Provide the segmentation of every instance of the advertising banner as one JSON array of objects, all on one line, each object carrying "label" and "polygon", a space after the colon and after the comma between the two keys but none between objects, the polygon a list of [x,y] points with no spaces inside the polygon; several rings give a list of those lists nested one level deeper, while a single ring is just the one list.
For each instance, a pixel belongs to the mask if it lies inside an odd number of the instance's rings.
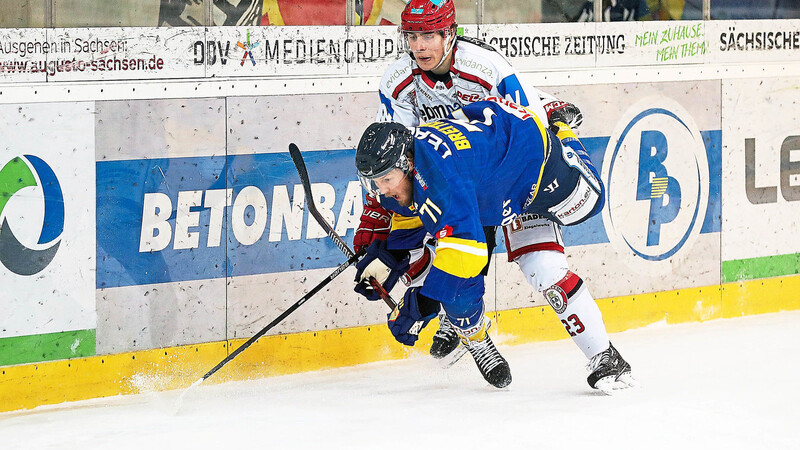
[{"label": "advertising banner", "polygon": [[[353,167],[354,143],[375,115],[377,97],[367,94],[236,97],[225,99],[129,100],[98,102],[96,118],[97,172],[97,297],[98,307],[97,350],[102,353],[209,341],[252,334],[296,299],[329,269],[345,258],[303,208],[306,197],[287,151],[288,142],[297,142],[306,157],[318,208],[346,241],[351,241],[361,213],[363,193]],[[372,305],[356,299],[349,281],[330,286],[336,294],[306,312],[299,312],[274,332],[306,331],[321,326],[352,326],[380,321],[382,310],[366,313]],[[342,274],[342,280],[352,279],[352,274]]]},{"label": "advertising banner", "polygon": [[[723,179],[726,189],[726,200],[724,208],[722,259],[726,261],[772,257],[762,261],[767,265],[771,276],[787,273],[780,266],[790,263],[793,274],[797,269],[796,254],[800,253],[800,237],[796,232],[800,218],[800,116],[788,112],[795,112],[800,101],[800,79],[747,79],[723,81],[722,119],[725,131],[723,146],[726,156],[723,167]],[[726,276],[735,281],[740,275],[726,271]],[[778,256],[788,256],[785,261]]]},{"label": "advertising banner", "polygon": [[47,54],[59,50],[59,43],[55,41],[48,41],[46,28],[19,29],[0,28],[0,83],[13,82],[45,82],[47,78]]},{"label": "advertising banner", "polygon": [[[234,17],[250,17],[243,21],[232,19],[231,26],[214,27],[11,29],[0,29],[0,82],[123,80],[293,76],[379,76],[401,53],[401,38],[396,26],[264,26],[248,25],[259,13],[255,4],[240,1],[238,6],[228,11]],[[554,70],[576,70],[603,67],[686,65],[795,61],[800,53],[799,20],[776,21],[654,21],[585,23],[469,24],[460,26],[460,34],[480,38],[496,49],[520,72],[538,72]],[[183,15],[191,8],[175,6],[169,19],[161,17],[162,23],[178,23],[191,17]]]},{"label": "advertising banner", "polygon": [[0,338],[95,328],[95,231],[94,112],[93,103],[71,103],[18,105],[0,105],[0,128],[5,130],[0,161],[0,290]]},{"label": "advertising banner", "polygon": [[674,22],[570,23],[566,24],[509,24],[481,25],[479,37],[491,45],[508,59],[518,71],[541,71],[565,69],[576,69],[611,66],[681,64],[702,63],[709,51],[703,22],[682,21]]},{"label": "advertising banner", "polygon": [[306,76],[360,74],[379,75],[389,63],[399,56],[397,27],[302,26],[304,27],[209,27],[206,41],[195,41],[193,49],[194,64],[199,67],[207,66],[210,77],[297,75],[299,70]]},{"label": "advertising banner", "polygon": [[193,42],[204,39],[204,28],[63,28],[50,29],[0,30],[0,67],[0,81],[46,81],[50,82],[67,81],[130,80],[205,77],[205,67],[192,64],[191,53]]},{"label": "advertising banner", "polygon": [[741,20],[737,21],[709,21],[706,26],[710,49],[709,63],[752,63],[782,61],[798,61],[800,57],[800,20]]}]

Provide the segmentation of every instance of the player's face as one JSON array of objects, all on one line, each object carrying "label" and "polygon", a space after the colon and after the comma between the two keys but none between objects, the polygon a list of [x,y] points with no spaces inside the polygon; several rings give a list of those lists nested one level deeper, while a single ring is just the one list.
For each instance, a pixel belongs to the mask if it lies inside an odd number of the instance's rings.
[{"label": "player's face", "polygon": [[388,197],[394,198],[401,206],[407,207],[411,205],[413,198],[413,187],[410,179],[401,169],[395,169],[383,176],[373,180],[382,194]]},{"label": "player's face", "polygon": [[[437,67],[442,60],[445,54],[446,39],[441,32],[435,32],[418,33],[410,32],[405,33],[406,39],[418,65],[423,70],[430,71]],[[450,69],[443,64],[439,68],[445,66],[443,73]]]}]

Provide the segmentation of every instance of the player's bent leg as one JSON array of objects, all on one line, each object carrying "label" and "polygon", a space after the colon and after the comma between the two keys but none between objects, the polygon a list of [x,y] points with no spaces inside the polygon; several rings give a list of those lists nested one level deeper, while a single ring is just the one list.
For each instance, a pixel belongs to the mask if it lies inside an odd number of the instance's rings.
[{"label": "player's bent leg", "polygon": [[517,261],[530,284],[542,293],[576,344],[590,361],[586,368],[591,372],[587,381],[591,387],[607,393],[637,385],[632,375],[630,366],[610,343],[600,309],[582,279],[568,269],[566,258],[563,253],[552,251],[538,251],[521,256]]},{"label": "player's bent leg", "polygon": [[464,345],[472,356],[485,380],[497,388],[502,388],[508,386],[512,380],[509,364],[496,348],[489,335],[488,331],[491,325],[491,321],[487,317],[482,316],[480,322],[474,326],[466,329],[454,327]]},{"label": "player's bent leg", "polygon": [[[443,364],[447,367],[451,366],[461,358],[464,353],[463,349],[454,353],[459,346],[460,341],[459,337],[443,310],[439,315],[439,328],[433,336],[430,352],[431,356],[438,360],[442,360]],[[481,272],[482,277],[487,275],[492,253],[496,244],[496,227],[484,227],[483,229],[486,240],[488,253],[489,257],[486,265]],[[409,273],[413,272],[415,257],[413,251],[411,256],[412,264]],[[429,272],[430,267],[427,267],[424,272],[425,276]],[[427,263],[432,266],[432,256]],[[420,286],[424,280],[424,276],[421,281],[418,282]],[[424,261],[426,258],[420,258],[419,261]],[[408,283],[406,285],[414,286]]]},{"label": "player's bent leg", "polygon": [[542,293],[573,340],[588,359],[606,349],[609,341],[601,313],[594,299],[580,277],[569,270],[565,255],[555,251],[540,251],[522,255],[517,261],[527,280],[534,288]]},{"label": "player's bent leg", "polygon": [[486,381],[498,388],[506,387],[512,382],[509,364],[496,348],[488,333],[491,323],[489,319],[483,315],[483,303],[481,298],[477,311],[474,305],[451,305],[443,304],[449,319],[461,341],[472,356],[480,372]]}]

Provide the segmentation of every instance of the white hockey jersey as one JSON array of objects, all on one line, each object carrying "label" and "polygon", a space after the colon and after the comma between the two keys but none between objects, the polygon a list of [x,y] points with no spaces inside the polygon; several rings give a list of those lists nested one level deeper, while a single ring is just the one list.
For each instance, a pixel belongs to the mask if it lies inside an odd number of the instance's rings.
[{"label": "white hockey jersey", "polygon": [[454,110],[490,96],[502,97],[529,108],[540,117],[547,118],[543,104],[557,99],[522,82],[519,75],[503,56],[486,43],[478,40],[459,36],[455,44],[449,72],[440,76],[421,70],[409,54],[405,53],[387,69],[381,81],[379,93],[381,103],[376,121],[397,121],[407,126],[414,126],[445,117]]}]

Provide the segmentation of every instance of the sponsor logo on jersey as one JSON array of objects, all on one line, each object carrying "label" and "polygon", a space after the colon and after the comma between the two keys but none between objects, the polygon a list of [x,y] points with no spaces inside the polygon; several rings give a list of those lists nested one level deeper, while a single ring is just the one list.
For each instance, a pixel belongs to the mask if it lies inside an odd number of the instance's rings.
[{"label": "sponsor logo on jersey", "polygon": [[414,176],[416,180],[422,188],[423,190],[427,190],[428,186],[426,182],[419,172],[416,170],[414,170]]},{"label": "sponsor logo on jersey", "polygon": [[481,95],[477,93],[467,93],[457,90],[456,93],[457,98],[461,100],[464,103],[472,103],[477,101],[481,99]]},{"label": "sponsor logo on jersey", "polygon": [[494,78],[494,69],[490,66],[488,66],[483,63],[471,58],[463,58],[457,56],[456,59],[457,68],[460,70],[466,69],[470,69],[474,73],[475,71],[479,72],[484,75],[488,79]]},{"label": "sponsor logo on jersey", "polygon": [[536,196],[537,190],[537,183],[533,183],[531,186],[529,194],[525,201],[523,205],[522,210],[523,211],[527,210],[528,208],[533,202]]},{"label": "sponsor logo on jersey", "polygon": [[437,231],[436,238],[438,239],[442,239],[452,235],[453,234],[453,230],[451,226],[447,225],[446,224],[438,233]]},{"label": "sponsor logo on jersey", "polygon": [[449,113],[460,107],[457,105],[432,105],[422,104],[419,109],[421,122],[423,123],[447,117]]},{"label": "sponsor logo on jersey", "polygon": [[501,222],[501,226],[506,226],[513,222],[517,218],[518,214],[514,213],[511,204],[511,199],[506,199],[502,205],[502,213],[503,219]]},{"label": "sponsor logo on jersey", "polygon": [[670,258],[693,242],[701,230],[708,206],[710,186],[709,163],[703,139],[691,115],[679,104],[667,98],[657,97],[641,100],[626,112],[609,140],[603,169],[607,190],[607,206],[603,212],[603,220],[611,242],[624,258],[632,258],[631,265],[635,265],[638,258],[653,262],[663,261],[667,266]]},{"label": "sponsor logo on jersey", "polygon": [[522,220],[518,217],[511,222],[509,229],[510,228],[510,233],[514,233],[522,230],[523,226],[522,224]]},{"label": "sponsor logo on jersey", "polygon": [[538,228],[551,228],[553,225],[552,219],[536,214],[519,214],[509,226],[511,233],[519,232],[525,230],[530,230]]},{"label": "sponsor logo on jersey", "polygon": [[557,216],[562,222],[567,223],[568,221],[564,220],[581,209],[585,205],[589,198],[592,192],[588,187],[584,191],[582,196],[580,196],[576,202],[567,210],[558,212]]},{"label": "sponsor logo on jersey", "polygon": [[64,228],[65,208],[61,186],[53,170],[45,161],[34,155],[25,155],[20,157],[16,157],[4,164],[0,170],[0,263],[16,275],[30,276],[40,272],[51,263],[59,248]]},{"label": "sponsor logo on jersey", "polygon": [[521,120],[532,119],[533,115],[530,110],[522,106],[507,99],[499,97],[489,97],[484,100],[488,101],[492,101],[500,105],[502,109],[520,119]]}]

